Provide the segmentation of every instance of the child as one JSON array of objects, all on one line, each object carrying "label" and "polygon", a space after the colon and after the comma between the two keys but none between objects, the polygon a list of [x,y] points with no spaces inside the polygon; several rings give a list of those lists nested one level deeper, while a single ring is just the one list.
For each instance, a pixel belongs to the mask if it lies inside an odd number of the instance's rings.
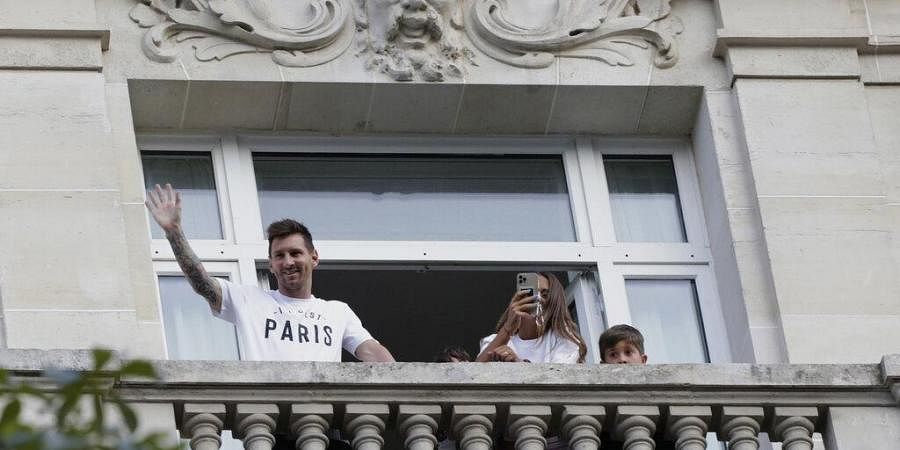
[{"label": "child", "polygon": [[611,327],[602,333],[599,339],[599,346],[602,363],[621,364],[646,364],[647,360],[647,356],[644,352],[644,340],[640,331],[633,327],[628,325],[620,324]]}]

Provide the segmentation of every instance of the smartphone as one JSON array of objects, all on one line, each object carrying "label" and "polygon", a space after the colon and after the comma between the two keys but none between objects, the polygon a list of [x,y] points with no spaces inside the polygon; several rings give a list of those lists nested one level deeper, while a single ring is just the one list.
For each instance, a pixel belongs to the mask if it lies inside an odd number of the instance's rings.
[{"label": "smartphone", "polygon": [[529,296],[533,296],[538,294],[539,290],[538,273],[517,273],[517,291],[525,290],[529,292]]}]

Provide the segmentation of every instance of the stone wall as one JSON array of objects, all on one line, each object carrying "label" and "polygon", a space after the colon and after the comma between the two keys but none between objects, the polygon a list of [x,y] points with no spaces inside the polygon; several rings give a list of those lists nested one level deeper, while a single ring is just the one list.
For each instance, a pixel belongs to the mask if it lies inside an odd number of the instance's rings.
[{"label": "stone wall", "polygon": [[[430,70],[411,70],[401,37],[392,41],[386,2],[333,1],[352,12],[335,20],[346,25],[327,45],[284,53],[284,36],[218,39],[201,29],[192,40],[154,39],[152,26],[168,19],[138,0],[59,0],[36,2],[0,0],[0,246],[1,347],[78,348],[99,344],[131,350],[140,355],[160,356],[163,348],[135,131],[248,130],[270,132],[492,134],[692,135],[717,280],[736,361],[869,362],[896,350],[900,337],[900,155],[896,118],[900,112],[900,4],[885,0],[819,0],[811,2],[674,0],[669,14],[658,21],[666,1],[639,1],[642,16],[650,17],[643,47],[623,43],[583,59],[587,47],[573,43],[585,25],[574,18],[562,22],[572,33],[559,37],[563,43],[534,51],[549,57],[521,58],[523,45],[474,31],[471,2],[436,2],[429,7],[440,13],[423,56]],[[549,12],[546,1],[524,0],[506,10],[510,18],[525,23]],[[678,55],[663,48],[671,41]],[[172,0],[153,3],[172,8]]]}]

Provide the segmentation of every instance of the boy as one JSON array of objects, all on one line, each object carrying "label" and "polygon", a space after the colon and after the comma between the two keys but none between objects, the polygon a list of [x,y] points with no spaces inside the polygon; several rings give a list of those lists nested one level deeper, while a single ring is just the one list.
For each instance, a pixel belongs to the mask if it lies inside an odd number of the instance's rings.
[{"label": "boy", "polygon": [[640,331],[633,327],[628,325],[620,324],[611,327],[602,333],[599,339],[599,346],[602,363],[619,364],[646,364],[647,360],[647,356],[644,352],[644,339]]}]

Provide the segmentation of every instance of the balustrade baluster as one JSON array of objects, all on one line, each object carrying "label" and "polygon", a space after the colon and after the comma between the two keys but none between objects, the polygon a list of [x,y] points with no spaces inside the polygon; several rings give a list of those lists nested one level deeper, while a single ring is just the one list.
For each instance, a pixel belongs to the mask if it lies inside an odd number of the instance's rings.
[{"label": "balustrade baluster", "polygon": [[656,423],[659,418],[659,408],[655,406],[619,406],[616,412],[616,424],[614,434],[616,439],[623,441],[623,450],[651,450],[655,449],[655,442],[653,436],[656,430]]},{"label": "balustrade baluster", "polygon": [[602,425],[605,420],[606,414],[605,408],[601,406],[570,406],[566,405],[563,410],[561,422],[561,435],[564,440],[568,442],[569,450],[597,450],[601,445],[599,436],[602,430]]},{"label": "balustrade baluster", "polygon": [[277,421],[279,411],[277,406],[272,404],[239,404],[237,407],[235,437],[243,441],[243,445],[246,450],[271,450],[275,444],[275,438],[273,434]]},{"label": "balustrade baluster", "polygon": [[675,448],[678,450],[699,450],[706,449],[706,435],[712,416],[712,412],[710,407],[700,406],[674,406],[669,408],[668,426],[666,435],[668,439],[675,440]]},{"label": "balustrade baluster", "polygon": [[193,450],[218,450],[221,445],[221,432],[223,428],[226,410],[224,404],[185,404],[184,409],[182,437],[190,439],[190,448]]},{"label": "balustrade baluster", "polygon": [[347,404],[345,414],[345,429],[352,438],[351,444],[354,450],[380,450],[384,444],[384,440],[381,435],[385,429],[385,422],[389,415],[389,410],[387,404]]},{"label": "balustrade baluster", "polygon": [[818,417],[818,410],[814,407],[787,407],[779,408],[775,407],[775,420],[772,435],[776,441],[781,441],[783,450],[812,450],[813,446],[812,436]]},{"label": "balustrade baluster", "polygon": [[293,436],[297,436],[295,446],[296,450],[326,450],[329,444],[329,439],[327,435],[333,416],[333,407],[329,404],[293,404],[291,410],[290,429]]},{"label": "balustrade baluster", "polygon": [[551,408],[547,406],[521,405],[510,405],[507,433],[507,437],[516,442],[514,448],[517,450],[542,450],[546,448],[547,441],[544,435],[547,430],[549,420],[552,414]]},{"label": "balustrade baluster", "polygon": [[759,441],[758,437],[764,417],[764,410],[760,407],[729,407],[727,406],[723,408],[722,425],[718,434],[719,439],[727,441],[729,450],[759,450]]},{"label": "balustrade baluster", "polygon": [[490,435],[493,429],[493,422],[496,416],[496,408],[491,405],[462,405],[453,407],[451,420],[453,433],[459,445],[459,450],[491,450],[493,443]]},{"label": "balustrade baluster", "polygon": [[441,415],[441,407],[437,405],[400,405],[398,411],[399,430],[404,438],[404,444],[406,449],[411,450],[435,450],[438,441],[435,436],[438,426],[438,421]]}]

